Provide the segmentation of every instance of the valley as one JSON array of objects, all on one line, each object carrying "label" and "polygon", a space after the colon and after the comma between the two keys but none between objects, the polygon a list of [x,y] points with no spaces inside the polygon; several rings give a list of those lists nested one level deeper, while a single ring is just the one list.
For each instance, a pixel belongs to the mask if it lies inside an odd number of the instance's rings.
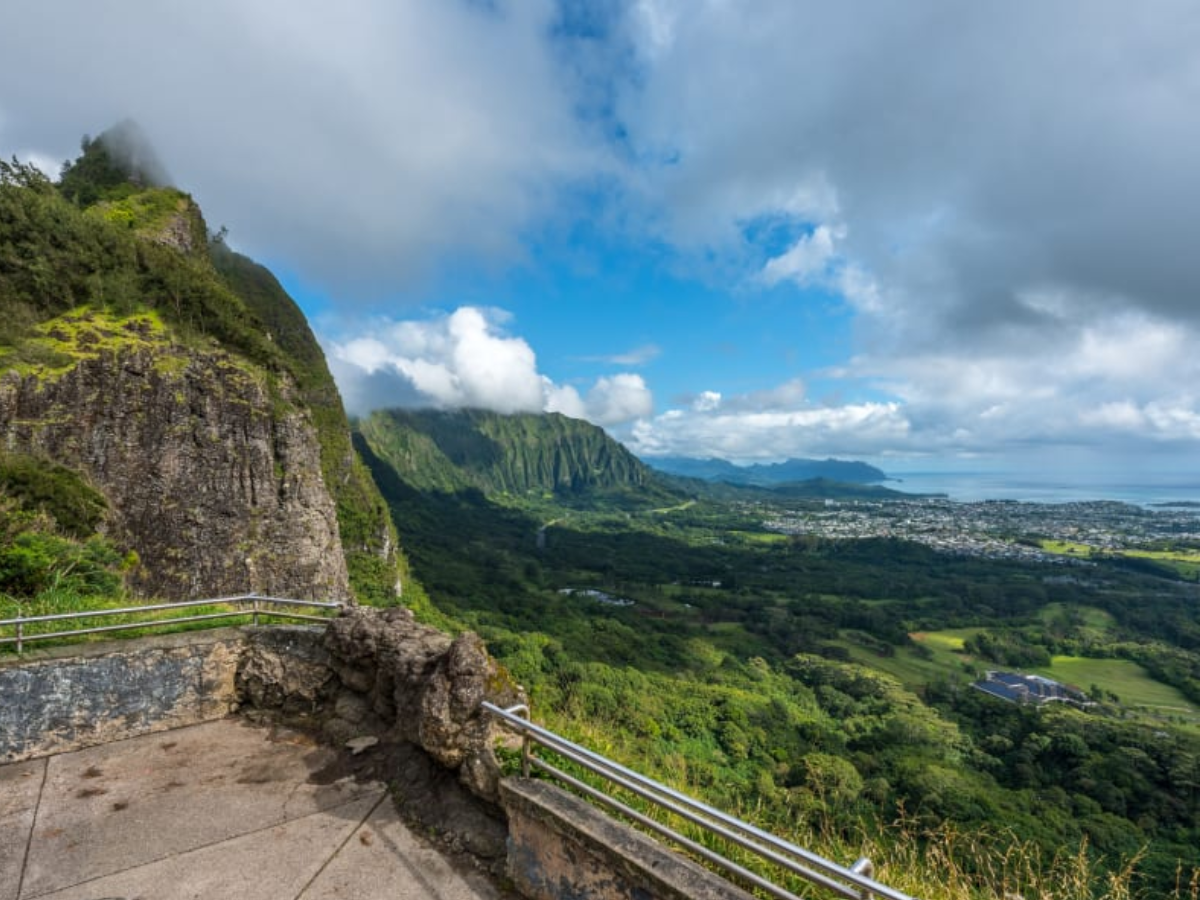
[{"label": "valley", "polygon": [[[1029,844],[1047,860],[1084,848],[1102,873],[1138,857],[1139,885],[1165,893],[1200,839],[1200,597],[1178,572],[1121,555],[1151,545],[1183,552],[1194,538],[1195,519],[1179,511],[1153,513],[1119,504],[962,504],[926,499],[889,502],[730,499],[696,494],[671,503],[622,491],[434,491],[413,489],[384,457],[398,458],[376,433],[364,450],[438,620],[444,627],[476,629],[532,695],[536,716],[667,780],[819,847],[853,835],[896,836],[897,822],[927,836],[948,828],[964,830],[1006,849]],[[1077,687],[1095,703],[1086,709],[1011,704],[969,687],[991,669],[1038,673]],[[1086,558],[1041,548],[1065,537],[1095,548]],[[968,540],[1031,553],[980,552]],[[930,533],[961,537],[961,543],[930,541]]]}]

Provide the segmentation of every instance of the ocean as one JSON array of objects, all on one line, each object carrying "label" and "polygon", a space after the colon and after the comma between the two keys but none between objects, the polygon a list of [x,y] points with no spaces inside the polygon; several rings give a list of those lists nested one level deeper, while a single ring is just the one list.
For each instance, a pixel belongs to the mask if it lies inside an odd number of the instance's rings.
[{"label": "ocean", "polygon": [[1061,476],[1038,475],[1034,473],[970,472],[893,472],[884,486],[907,493],[930,494],[944,494],[953,500],[968,502],[987,500],[1012,500],[1043,503],[1059,503],[1102,500],[1119,501],[1147,507],[1170,503],[1200,503],[1200,476],[1190,476],[1178,473],[1150,476],[1140,473],[1128,479],[1083,478],[1068,481]]}]

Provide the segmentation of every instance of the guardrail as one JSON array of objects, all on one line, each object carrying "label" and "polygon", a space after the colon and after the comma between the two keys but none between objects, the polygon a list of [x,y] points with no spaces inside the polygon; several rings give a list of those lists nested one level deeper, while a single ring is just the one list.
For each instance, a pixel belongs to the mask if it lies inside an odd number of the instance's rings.
[{"label": "guardrail", "polygon": [[[0,636],[0,645],[15,644],[18,655],[24,651],[24,645],[29,642],[143,628],[168,627],[184,623],[235,618],[250,615],[255,626],[263,616],[301,621],[326,622],[328,617],[280,610],[273,607],[340,609],[345,605],[340,602],[313,601],[265,596],[251,593],[243,595],[111,609],[94,610],[0,619],[0,628],[15,628],[15,634],[11,636]],[[242,607],[231,611],[117,623],[57,631],[28,633],[28,626],[39,623],[73,621],[88,619],[141,615],[152,612],[216,606],[227,605]]]},{"label": "guardrail", "polygon": [[814,885],[850,900],[917,900],[873,879],[874,867],[869,859],[861,858],[846,868],[642,775],[529,721],[529,707],[520,705],[505,709],[485,701],[481,706],[522,738],[522,773],[528,778],[533,767],[636,823],[656,833],[734,877],[780,900],[802,900],[796,894],[633,808],[613,796],[582,781],[533,754],[533,744],[539,745],[637,796],[701,828]]}]

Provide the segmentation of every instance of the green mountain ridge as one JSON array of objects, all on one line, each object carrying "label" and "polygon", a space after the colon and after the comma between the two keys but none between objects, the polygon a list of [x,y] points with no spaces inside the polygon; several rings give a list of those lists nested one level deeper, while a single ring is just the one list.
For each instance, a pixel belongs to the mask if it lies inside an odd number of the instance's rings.
[{"label": "green mountain ridge", "polygon": [[648,503],[679,499],[657,475],[599,427],[558,414],[503,414],[479,410],[393,410],[375,412],[358,422],[356,427],[376,456],[385,461],[403,481],[415,489],[451,493],[476,490],[488,495],[554,495],[560,499],[583,498],[604,495]]}]

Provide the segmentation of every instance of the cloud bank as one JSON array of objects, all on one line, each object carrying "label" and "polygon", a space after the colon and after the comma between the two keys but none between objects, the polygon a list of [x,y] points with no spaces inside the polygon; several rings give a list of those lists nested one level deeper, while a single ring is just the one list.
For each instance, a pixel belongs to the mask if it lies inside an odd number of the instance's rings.
[{"label": "cloud bank", "polygon": [[[1109,0],[1080,7],[1055,3],[998,7],[917,3],[891,7],[777,2],[746,7],[710,0],[641,0],[630,8],[627,33],[647,72],[621,94],[620,111],[640,158],[663,161],[648,183],[660,235],[685,252],[723,255],[760,283],[815,288],[840,296],[854,316],[858,351],[835,375],[888,398],[883,407],[848,401],[802,425],[721,418],[718,411],[680,408],[643,431],[643,446],[685,445],[691,432],[708,448],[730,443],[767,446],[826,447],[841,453],[971,453],[1130,443],[1193,452],[1200,398],[1191,348],[1200,340],[1200,269],[1192,263],[1194,236],[1200,226],[1200,183],[1191,160],[1200,155],[1200,59],[1194,51],[1200,16],[1194,4],[1172,0],[1147,11]],[[793,237],[781,247],[759,242],[760,223],[790,223]],[[713,434],[726,426],[747,435],[765,431],[760,441]]]},{"label": "cloud bank", "polygon": [[503,329],[509,317],[502,310],[461,307],[452,313],[423,320],[377,321],[368,335],[324,341],[331,366],[349,410],[358,414],[381,408],[422,406],[483,408],[503,412],[558,412],[605,426],[615,426],[652,414],[653,396],[641,376],[630,372],[601,377],[582,395],[573,385],[559,385],[538,371],[534,351],[524,339],[507,335]]},{"label": "cloud bank", "polygon": [[[74,153],[80,132],[133,116],[234,245],[335,297],[348,322],[386,304],[392,316],[368,335],[343,323],[327,345],[346,399],[358,410],[391,403],[559,410],[602,422],[646,452],[726,453],[752,459],[830,453],[838,455],[1052,454],[1055,447],[1140,448],[1146,453],[1196,451],[1200,374],[1190,348],[1200,345],[1200,270],[1192,260],[1200,231],[1200,9],[1191,0],[1159,0],[1151,8],[1116,1],[946,5],[727,0],[365,0],[349,12],[306,0],[180,5],[44,0],[21,10],[19,27],[0,30],[0,146],[44,165]],[[670,390],[687,399],[656,411],[649,383],[677,361],[667,335],[642,330],[636,308],[648,300],[678,303],[677,328],[732,321],[709,310],[708,323],[680,301],[631,295],[607,301],[641,345],[626,353],[575,360],[597,366],[578,384],[542,374],[527,340],[507,334],[497,312],[440,300],[444,314],[404,322],[431,294],[411,288],[433,273],[487,273],[537,266],[538,235],[570,233],[585,224],[624,260],[727,294],[731,308],[789,296],[796,305],[835,304],[850,321],[852,350],[834,367],[763,375],[757,391],[699,365]],[[569,296],[557,311],[563,330],[573,327]]]},{"label": "cloud bank", "polygon": [[42,0],[21,10],[20,25],[0,32],[0,143],[63,159],[78,152],[79,135],[132,116],[148,133],[179,183],[194,191],[203,207],[230,225],[232,242],[258,259],[279,260],[346,299],[375,299],[428,273],[449,258],[508,263],[522,255],[521,233],[556,215],[563,187],[604,169],[603,152],[574,112],[576,85],[546,37],[559,15],[551,0],[491,4],[432,0],[356,3],[352,9],[306,0],[211,0],[205,4],[113,3]]}]

